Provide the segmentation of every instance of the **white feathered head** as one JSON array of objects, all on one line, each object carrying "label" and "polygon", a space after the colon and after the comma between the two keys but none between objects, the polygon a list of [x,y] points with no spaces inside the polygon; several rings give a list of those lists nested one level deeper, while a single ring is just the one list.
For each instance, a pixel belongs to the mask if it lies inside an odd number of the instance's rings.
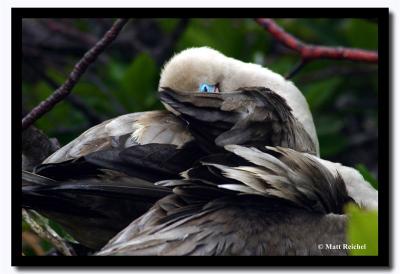
[{"label": "white feathered head", "polygon": [[312,139],[317,149],[318,156],[319,154],[319,146],[315,128],[312,116],[304,96],[292,82],[285,79],[281,75],[259,65],[251,63],[247,63],[228,57],[217,51],[208,47],[201,47],[197,48],[189,48],[173,56],[165,65],[162,71],[159,84],[159,88],[168,87],[174,90],[193,92],[224,92],[236,90],[245,87],[265,87],[270,89],[284,98],[292,109],[294,117],[298,119]]}]

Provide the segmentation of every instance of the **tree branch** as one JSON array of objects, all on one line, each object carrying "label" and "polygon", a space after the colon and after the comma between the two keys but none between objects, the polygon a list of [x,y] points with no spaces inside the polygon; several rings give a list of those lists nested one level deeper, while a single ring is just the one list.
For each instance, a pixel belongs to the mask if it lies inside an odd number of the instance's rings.
[{"label": "tree branch", "polygon": [[[75,108],[79,111],[87,118],[91,126],[98,124],[104,120],[103,116],[97,113],[91,108],[80,98],[72,93],[70,93],[65,99],[71,106]],[[57,89],[60,85],[50,77],[33,62],[28,60],[26,63],[31,67],[33,72],[43,79],[52,89]]]},{"label": "tree branch", "polygon": [[50,96],[33,109],[32,108],[31,112],[22,119],[22,130],[26,129],[38,119],[53,108],[56,104],[65,98],[72,90],[75,85],[91,63],[93,63],[97,58],[105,49],[109,45],[114,41],[125,24],[127,23],[128,19],[117,19],[113,25],[101,39],[80,59],[73,69],[68,78],[63,85],[59,88]]},{"label": "tree branch", "polygon": [[303,60],[324,59],[335,59],[339,60],[343,59],[347,60],[365,62],[374,63],[378,63],[378,54],[376,51],[372,51],[361,49],[354,48],[336,47],[331,47],[318,45],[314,45],[305,43],[292,35],[288,33],[278,25],[276,23],[273,19],[262,18],[258,18],[254,20],[271,34],[275,39],[287,47],[299,53]]},{"label": "tree branch", "polygon": [[30,227],[39,237],[48,241],[62,254],[66,256],[76,256],[74,249],[53,230],[50,226],[46,224],[42,216],[37,213],[33,210],[22,209],[22,216],[24,220],[28,223]]}]

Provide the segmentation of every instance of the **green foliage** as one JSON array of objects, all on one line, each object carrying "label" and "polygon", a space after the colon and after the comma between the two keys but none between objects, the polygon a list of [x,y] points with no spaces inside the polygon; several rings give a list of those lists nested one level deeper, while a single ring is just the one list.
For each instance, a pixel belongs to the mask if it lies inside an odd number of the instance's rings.
[{"label": "green foliage", "polygon": [[337,93],[337,88],[341,80],[337,77],[333,77],[333,78],[321,80],[322,81],[315,81],[308,85],[303,87],[303,92],[311,109],[316,111],[321,109],[328,104],[331,100]]},{"label": "green foliage", "polygon": [[366,165],[361,164],[357,164],[356,167],[357,170],[361,173],[365,180],[369,182],[374,188],[378,190],[378,182],[376,178],[373,175],[365,166]]},{"label": "green foliage", "polygon": [[252,61],[251,58],[253,57],[252,53],[261,50],[265,51],[267,38],[265,34],[253,21],[249,22],[249,19],[242,20],[210,19],[193,19],[176,46],[176,51],[180,51],[187,48],[192,47],[206,46],[214,48],[227,55],[245,61]]},{"label": "green foliage", "polygon": [[[185,32],[177,46],[178,50],[184,49],[189,47],[198,46],[207,46],[218,49],[225,54],[232,56],[236,56],[240,55],[243,46],[242,39],[243,37],[237,26],[235,26],[230,22],[226,20],[211,19],[207,20],[198,19],[194,19]],[[217,25],[213,23],[218,22]],[[211,25],[213,27],[206,27]]]},{"label": "green foliage", "polygon": [[117,96],[126,107],[128,109],[137,109],[150,110],[155,106],[157,99],[155,95],[157,91],[159,71],[153,59],[146,54],[143,53],[139,55],[126,67],[124,72],[120,74],[119,85]]},{"label": "green foliage", "polygon": [[362,20],[350,20],[346,22],[344,28],[345,34],[349,42],[350,46],[354,47],[358,47],[368,49],[378,49],[378,39],[376,39],[378,35],[378,25],[372,22],[366,22]]},{"label": "green foliage", "polygon": [[347,225],[348,233],[348,243],[354,245],[365,246],[365,248],[353,249],[350,250],[350,254],[356,256],[362,256],[366,255],[373,256],[378,256],[378,211],[365,211],[359,208],[355,204],[351,204],[346,207],[346,212],[348,215],[348,227]]},{"label": "green foliage", "polygon": [[[146,54],[139,54],[131,59],[123,59],[113,56],[113,51],[108,51],[107,62],[96,63],[94,72],[105,84],[107,91],[100,92],[101,87],[90,79],[84,76],[74,89],[73,93],[80,97],[90,108],[106,117],[112,117],[121,113],[116,113],[114,105],[110,103],[110,96],[106,93],[111,93],[124,108],[126,112],[141,111],[162,108],[156,93],[160,69],[152,58]],[[229,56],[248,62],[258,62],[281,74],[286,74],[298,61],[298,56],[290,51],[286,54],[275,54],[273,46],[273,38],[251,19],[190,19],[189,25],[174,47],[175,52],[191,47],[206,46],[212,47]],[[342,121],[346,113],[336,113],[326,118],[327,109],[338,97],[342,93],[357,93],[361,86],[356,87],[349,90],[350,85],[359,85],[363,80],[367,87],[377,94],[377,80],[376,76],[365,79],[347,79],[339,75],[305,83],[296,83],[306,75],[311,75],[336,63],[330,61],[316,61],[308,64],[294,80],[297,85],[304,93],[310,105],[321,140],[321,152],[323,156],[331,156],[344,151],[347,146],[346,139],[342,132],[343,125],[339,126],[335,121]],[[377,24],[358,19],[278,19],[277,23],[289,32],[307,42],[326,45],[355,46],[365,48],[377,48]],[[75,137],[85,126],[87,119],[69,104],[62,102],[43,118],[38,121],[37,125],[50,135],[58,138],[64,143]],[[23,82],[23,96],[26,100],[26,108],[30,109],[50,94],[54,89],[42,80],[34,83]],[[67,59],[64,69],[50,67],[46,68],[46,73],[59,84],[63,82],[77,59]],[[175,28],[179,20],[166,18],[157,20],[162,31],[169,35]],[[80,31],[89,32],[94,23],[87,19],[75,19],[74,24]],[[63,125],[63,128],[77,128],[77,130],[59,136],[53,125]],[[323,128],[327,121],[335,126],[327,132]]]},{"label": "green foliage", "polygon": [[[45,230],[54,232],[63,239],[69,242],[73,243],[77,243],[59,224],[55,222],[44,217],[36,212],[31,212],[30,217],[34,222]],[[40,242],[35,244],[38,244],[37,248],[41,248],[44,252],[48,252],[52,250],[52,245],[46,240],[40,238]],[[25,219],[22,219],[22,229],[23,233],[32,233],[30,226]],[[37,255],[31,246],[29,246],[24,249],[24,254],[27,256],[32,256]]]}]

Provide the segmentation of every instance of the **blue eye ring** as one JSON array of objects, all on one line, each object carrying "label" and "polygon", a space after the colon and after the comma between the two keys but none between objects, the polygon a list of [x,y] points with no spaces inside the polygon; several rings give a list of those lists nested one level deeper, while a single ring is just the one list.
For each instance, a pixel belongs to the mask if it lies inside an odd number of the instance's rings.
[{"label": "blue eye ring", "polygon": [[204,83],[203,83],[199,85],[199,91],[203,93],[211,93],[215,92],[216,87],[215,85],[211,85]]}]

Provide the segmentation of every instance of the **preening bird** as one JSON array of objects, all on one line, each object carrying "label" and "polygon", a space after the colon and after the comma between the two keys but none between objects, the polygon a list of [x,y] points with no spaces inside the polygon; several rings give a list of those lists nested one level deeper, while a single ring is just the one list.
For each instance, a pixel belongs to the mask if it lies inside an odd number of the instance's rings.
[{"label": "preening bird", "polygon": [[[274,117],[267,116],[274,107],[274,101],[267,102],[263,100],[256,94],[259,89],[268,89],[283,99],[289,107],[294,118],[301,124],[311,140],[312,151],[319,156],[319,145],[312,116],[305,98],[292,82],[285,80],[282,76],[256,64],[247,63],[228,57],[213,49],[205,47],[187,49],[177,54],[166,63],[160,76],[159,87],[162,102],[169,111],[152,111],[126,114],[104,122],[91,128],[46,159],[43,163],[54,163],[77,158],[95,151],[103,150],[112,147],[129,147],[136,144],[160,143],[181,146],[193,138],[189,130],[192,126],[178,118],[182,113],[175,110],[165,89],[177,92],[185,97],[194,108],[188,110],[185,114],[197,119],[201,119],[207,107],[212,107],[206,121],[208,125],[215,127],[221,124],[225,125],[226,119],[221,120],[222,116],[237,115],[231,119],[244,124],[245,117],[250,122],[254,121],[250,126],[259,126],[259,130],[267,130],[272,127],[276,132],[281,127],[285,127],[285,120],[278,120]],[[283,145],[278,138],[267,145]],[[227,142],[222,136],[220,140],[224,146]],[[229,96],[224,93],[235,93],[236,96]],[[257,114],[259,110],[263,110],[263,116]],[[221,96],[211,95],[220,92]],[[256,87],[252,89],[248,87]],[[243,125],[240,129],[244,129]]]},{"label": "preening bird", "polygon": [[377,208],[377,193],[356,170],[320,159],[318,142],[312,117],[305,98],[295,86],[280,75],[258,65],[243,62],[227,57],[215,50],[206,47],[188,49],[174,56],[163,68],[159,84],[160,98],[167,110],[127,114],[104,122],[90,129],[46,159],[36,170],[36,174],[23,172],[23,206],[36,210],[61,224],[82,244],[97,250],[115,236],[97,255],[250,255],[331,254],[316,248],[316,240],[337,243],[345,242],[345,217],[342,211],[344,203],[354,200],[360,207]]}]

